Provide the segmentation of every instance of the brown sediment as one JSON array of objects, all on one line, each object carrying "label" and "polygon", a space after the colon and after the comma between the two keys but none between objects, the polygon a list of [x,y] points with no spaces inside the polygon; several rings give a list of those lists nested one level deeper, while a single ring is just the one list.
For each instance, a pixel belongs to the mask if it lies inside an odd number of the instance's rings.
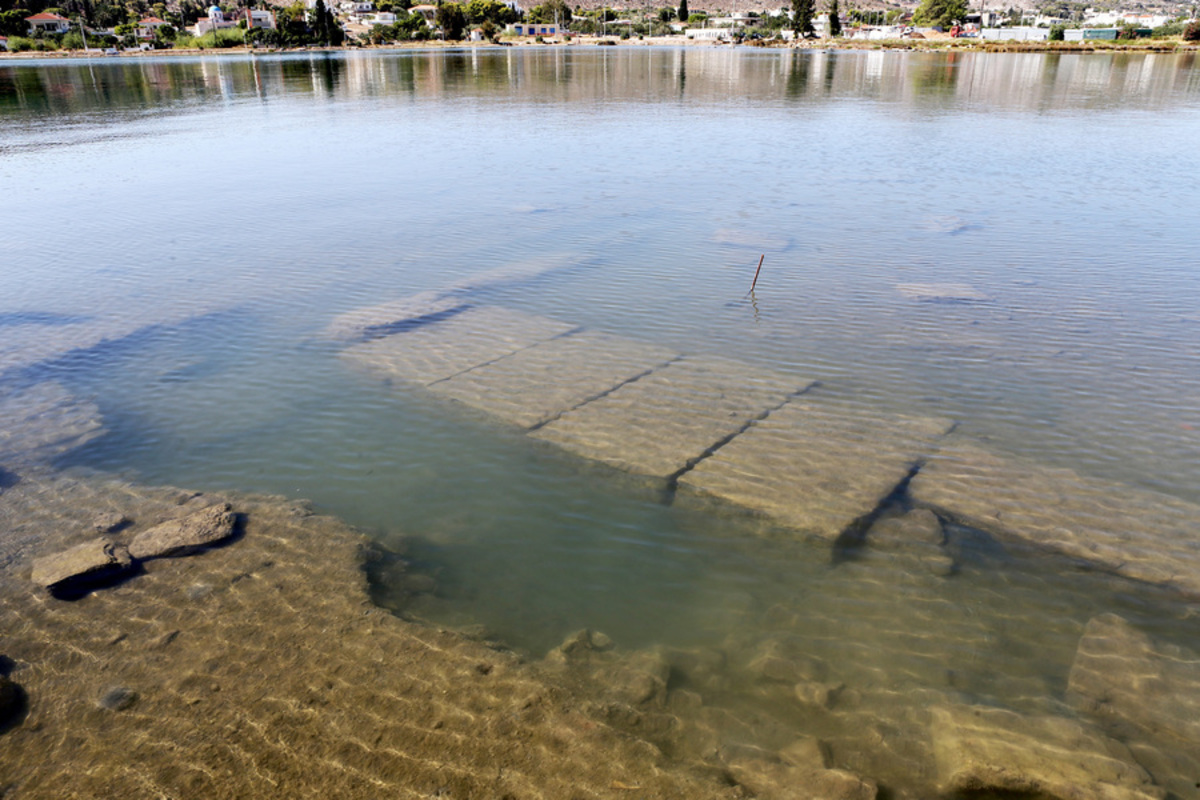
[{"label": "brown sediment", "polygon": [[144,573],[71,602],[54,599],[28,580],[31,559],[95,536],[95,512],[118,507],[133,523],[113,539],[119,542],[208,500],[167,488],[139,487],[104,478],[71,478],[49,473],[24,476],[0,495],[0,523],[17,534],[1,542],[6,568],[0,573],[2,652],[13,664],[9,676],[28,697],[23,717],[3,735],[0,780],[8,796],[23,798],[116,797],[296,798],[301,797],[604,797],[621,785],[639,787],[640,796],[662,798],[734,797],[729,783],[672,765],[657,748],[586,714],[571,695],[513,655],[459,635],[400,619],[372,606],[362,565],[364,539],[342,523],[280,498],[228,496],[246,524],[241,539],[196,556],[145,562]]}]

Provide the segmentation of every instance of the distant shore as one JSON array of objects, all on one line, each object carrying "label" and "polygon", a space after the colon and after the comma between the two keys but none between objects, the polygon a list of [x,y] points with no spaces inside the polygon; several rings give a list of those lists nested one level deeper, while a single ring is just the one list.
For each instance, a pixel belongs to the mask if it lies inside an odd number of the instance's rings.
[{"label": "distant shore", "polygon": [[700,48],[747,47],[775,49],[825,50],[885,50],[931,52],[961,52],[1132,53],[1183,53],[1200,51],[1200,46],[1177,39],[1116,41],[1092,40],[1082,42],[1008,41],[952,38],[947,35],[937,38],[873,40],[845,39],[806,39],[798,42],[771,40],[737,43],[689,40],[679,36],[622,39],[614,36],[575,35],[569,40],[550,40],[539,42],[530,37],[499,43],[485,42],[426,40],[385,45],[363,45],[328,47],[267,48],[173,49],[122,52],[118,56],[106,55],[98,51],[48,51],[0,52],[0,59],[13,60],[72,58],[138,58],[168,56],[279,54],[311,52],[376,51],[442,49],[490,49],[506,47],[535,48],[613,45],[625,47],[658,46]]}]

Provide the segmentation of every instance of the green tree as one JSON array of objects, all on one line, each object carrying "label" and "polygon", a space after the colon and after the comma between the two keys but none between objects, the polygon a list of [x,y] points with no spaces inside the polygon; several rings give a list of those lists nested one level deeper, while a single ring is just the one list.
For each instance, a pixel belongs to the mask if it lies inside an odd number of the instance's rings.
[{"label": "green tree", "polygon": [[918,25],[949,27],[966,19],[967,7],[965,0],[922,0],[913,17],[913,22]]},{"label": "green tree", "polygon": [[813,17],[815,12],[814,0],[792,0],[792,29],[797,37],[810,37],[814,35]]},{"label": "green tree", "polygon": [[477,24],[487,21],[497,24],[505,24],[510,21],[515,21],[516,13],[507,5],[497,0],[469,0],[465,9],[469,22]]},{"label": "green tree", "polygon": [[828,9],[829,19],[829,26],[828,30],[831,37],[836,37],[841,36],[842,30],[840,19],[840,12],[838,0],[830,0]]},{"label": "green tree", "polygon": [[566,27],[570,22],[572,17],[572,10],[564,0],[547,0],[547,1],[530,9],[526,13],[526,21],[533,23],[546,24],[557,23]]},{"label": "green tree", "polygon": [[0,35],[24,37],[27,32],[28,27],[28,23],[25,22],[25,18],[32,15],[28,10],[21,8],[0,12]]},{"label": "green tree", "polygon": [[689,18],[688,0],[680,0],[680,1],[677,11],[677,17],[680,22],[686,22]]},{"label": "green tree", "polygon": [[445,40],[461,40],[467,22],[466,15],[461,5],[451,2],[445,2],[437,8],[435,21],[442,30]]}]

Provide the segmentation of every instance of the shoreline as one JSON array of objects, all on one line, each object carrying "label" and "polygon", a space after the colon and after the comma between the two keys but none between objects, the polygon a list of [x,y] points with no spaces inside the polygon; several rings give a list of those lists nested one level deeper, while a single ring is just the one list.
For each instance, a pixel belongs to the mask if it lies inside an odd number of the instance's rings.
[{"label": "shoreline", "polygon": [[689,40],[681,37],[652,37],[647,39],[589,36],[574,36],[571,41],[537,42],[530,38],[504,43],[430,40],[383,45],[311,46],[292,48],[261,48],[237,47],[214,49],[174,49],[122,52],[117,57],[97,52],[71,51],[50,51],[0,52],[0,60],[83,59],[144,58],[222,55],[280,55],[331,52],[375,52],[429,50],[483,50],[509,47],[532,48],[593,47],[607,44],[625,47],[675,47],[708,49],[730,47],[834,51],[854,51],[949,52],[1090,54],[1099,53],[1139,54],[1194,53],[1200,51],[1200,46],[1176,40],[1136,40],[1128,42],[1098,40],[1083,42],[1043,42],[939,38],[933,39],[891,39],[887,40],[817,39],[794,41],[762,41],[740,44],[730,42]]}]

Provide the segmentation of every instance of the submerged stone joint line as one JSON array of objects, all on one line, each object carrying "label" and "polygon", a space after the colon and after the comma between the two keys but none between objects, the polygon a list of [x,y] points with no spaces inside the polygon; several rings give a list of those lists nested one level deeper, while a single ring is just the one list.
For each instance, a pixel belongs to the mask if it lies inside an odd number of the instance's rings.
[{"label": "submerged stone joint line", "polygon": [[599,400],[628,385],[632,384],[666,366],[681,360],[685,356],[679,355],[664,362],[641,372],[616,384],[608,389],[591,396],[579,403],[564,409],[553,415],[527,428],[527,432],[533,432],[559,419],[565,414],[579,409],[588,404]]},{"label": "submerged stone joint line", "polygon": [[480,363],[425,384],[426,389],[446,382],[460,376],[485,367],[497,364],[512,356],[541,344],[573,335],[583,330],[580,325],[564,333],[553,336],[545,340],[526,345],[496,358]]},{"label": "submerged stone joint line", "polygon": [[782,408],[793,399],[804,394],[814,387],[819,385],[819,381],[813,383],[787,395],[783,401],[776,405],[749,419],[738,429],[720,439],[695,458],[691,459],[680,469],[666,478],[666,488],[664,493],[665,503],[669,505],[677,491],[679,479],[706,459],[716,454],[719,450],[744,433],[754,425],[766,419],[774,412]]}]

